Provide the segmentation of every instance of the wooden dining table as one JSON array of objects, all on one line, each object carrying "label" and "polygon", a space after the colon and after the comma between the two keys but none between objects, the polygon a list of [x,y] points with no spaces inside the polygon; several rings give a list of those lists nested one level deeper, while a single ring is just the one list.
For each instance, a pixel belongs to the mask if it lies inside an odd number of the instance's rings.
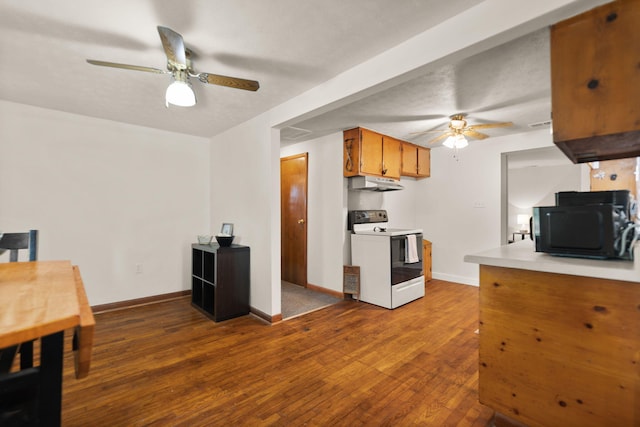
[{"label": "wooden dining table", "polygon": [[64,331],[74,331],[73,347],[76,379],[88,376],[91,359],[95,322],[85,291],[78,267],[72,265],[70,261],[0,262],[0,349],[7,348],[26,342],[40,340],[40,361],[34,368],[38,370],[39,394],[38,411],[40,421],[52,426],[60,425],[61,415],[62,380],[64,352]]}]

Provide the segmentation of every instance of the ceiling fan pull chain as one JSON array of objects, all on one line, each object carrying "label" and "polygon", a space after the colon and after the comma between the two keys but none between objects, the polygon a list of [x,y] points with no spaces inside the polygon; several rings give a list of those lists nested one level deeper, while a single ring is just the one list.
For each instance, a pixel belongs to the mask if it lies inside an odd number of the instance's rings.
[{"label": "ceiling fan pull chain", "polygon": [[458,148],[459,147],[454,147],[454,152],[453,157],[457,163],[459,161]]}]

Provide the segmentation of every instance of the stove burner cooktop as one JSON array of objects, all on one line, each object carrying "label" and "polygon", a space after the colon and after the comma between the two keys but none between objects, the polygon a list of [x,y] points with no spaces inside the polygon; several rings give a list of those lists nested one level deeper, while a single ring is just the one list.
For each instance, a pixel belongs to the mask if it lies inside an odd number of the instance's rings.
[{"label": "stove burner cooktop", "polygon": [[354,234],[384,236],[396,236],[412,234],[418,234],[422,233],[422,229],[410,229],[388,228],[388,216],[386,210],[357,210],[355,211],[349,211],[348,227]]},{"label": "stove burner cooktop", "polygon": [[412,234],[421,234],[423,229],[408,229],[386,228],[383,229],[358,229],[354,230],[354,234],[364,235],[387,236],[398,236]]}]

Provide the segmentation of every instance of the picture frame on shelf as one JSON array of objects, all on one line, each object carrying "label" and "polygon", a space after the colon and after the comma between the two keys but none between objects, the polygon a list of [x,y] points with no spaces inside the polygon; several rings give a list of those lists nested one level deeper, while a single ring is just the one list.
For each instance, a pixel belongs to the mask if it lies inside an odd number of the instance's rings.
[{"label": "picture frame on shelf", "polygon": [[223,223],[222,226],[221,230],[221,234],[225,235],[229,235],[231,236],[233,235],[233,231],[234,225],[231,223]]}]

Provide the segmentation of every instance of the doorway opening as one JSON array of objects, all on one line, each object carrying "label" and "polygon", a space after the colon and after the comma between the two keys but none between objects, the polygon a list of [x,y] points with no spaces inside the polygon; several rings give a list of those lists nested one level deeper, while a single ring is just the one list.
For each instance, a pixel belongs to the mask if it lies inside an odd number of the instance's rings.
[{"label": "doorway opening", "polygon": [[280,159],[281,181],[281,309],[283,320],[289,319],[335,303],[336,298],[313,291],[307,287],[307,217],[308,191],[308,153],[304,153],[286,157]]},{"label": "doorway opening", "polygon": [[307,216],[308,184],[308,152],[280,159],[281,189],[281,280],[307,288]]},{"label": "doorway opening", "polygon": [[555,204],[555,193],[559,191],[583,191],[584,185],[583,167],[572,163],[555,145],[546,147],[502,153],[501,164],[501,244],[513,243],[518,240],[530,239],[529,219],[534,206],[543,206]]}]

